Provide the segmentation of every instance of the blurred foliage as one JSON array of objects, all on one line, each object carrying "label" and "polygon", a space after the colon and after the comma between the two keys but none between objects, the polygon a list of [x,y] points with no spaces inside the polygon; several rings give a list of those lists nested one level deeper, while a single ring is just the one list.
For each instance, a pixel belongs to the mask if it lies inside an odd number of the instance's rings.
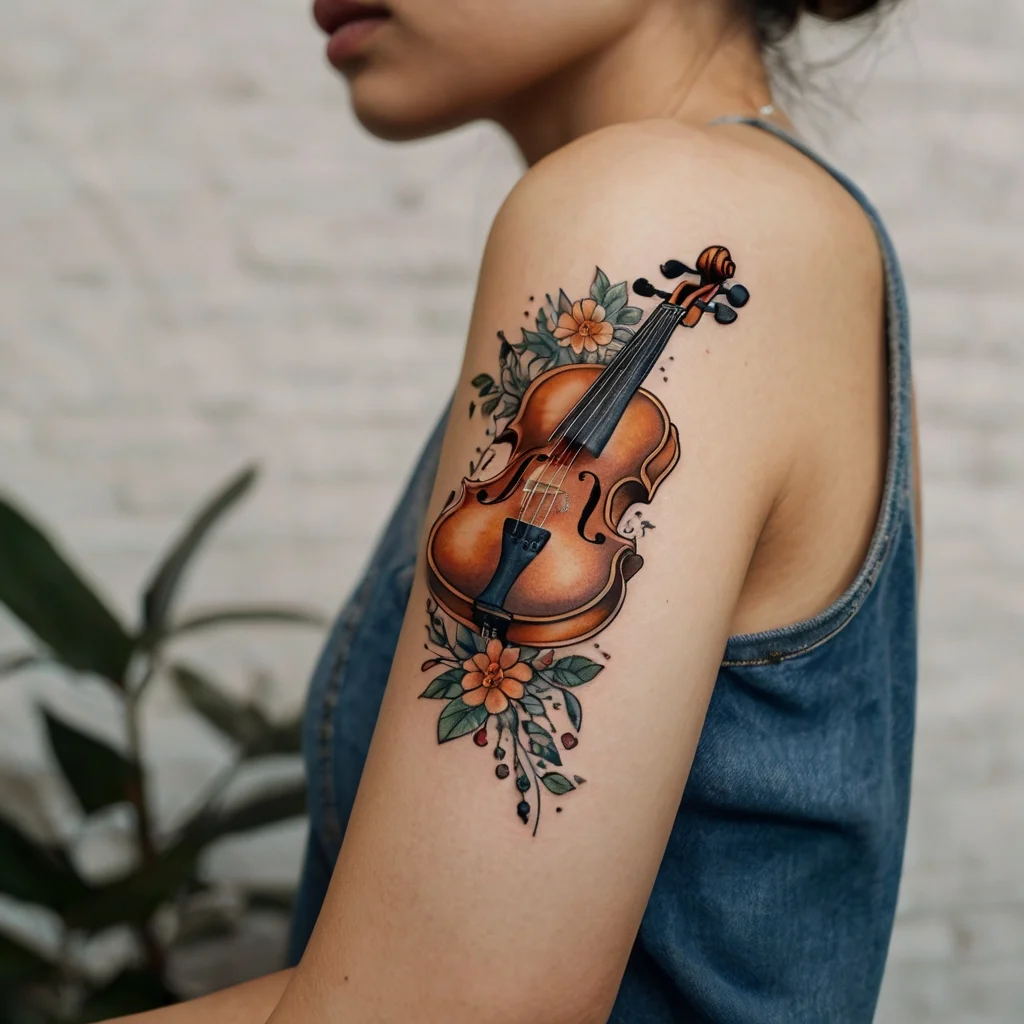
[{"label": "blurred foliage", "polygon": [[[122,713],[123,743],[120,749],[50,710],[40,709],[55,765],[79,805],[83,820],[118,805],[130,808],[136,865],[124,876],[97,885],[81,875],[75,865],[73,842],[47,845],[26,833],[4,808],[0,808],[0,895],[52,912],[62,923],[61,955],[50,955],[0,930],[0,1023],[76,1024],[161,1006],[175,999],[167,973],[167,954],[178,945],[229,931],[234,922],[220,919],[214,928],[189,926],[189,903],[209,892],[199,872],[200,857],[213,842],[301,816],[306,806],[301,781],[274,786],[242,801],[226,801],[225,791],[240,767],[260,758],[299,752],[299,720],[276,722],[254,701],[239,699],[200,670],[175,658],[173,645],[184,635],[242,624],[323,625],[320,615],[303,608],[255,605],[212,608],[179,615],[176,610],[181,583],[212,528],[252,488],[257,472],[249,467],[220,490],[200,509],[156,567],[143,590],[137,624],[126,624],[45,532],[11,502],[0,499],[0,601],[34,639],[33,649],[0,654],[0,679],[45,664],[77,677],[101,679],[118,701]],[[155,828],[139,721],[144,696],[156,679],[173,686],[182,700],[232,746],[236,755],[227,769],[216,777],[188,817],[166,836]],[[128,926],[137,938],[138,956],[114,977],[90,978],[70,952],[105,930]],[[287,898],[252,891],[243,895],[249,908],[286,910]],[[173,926],[157,928],[157,915],[170,909]]]}]

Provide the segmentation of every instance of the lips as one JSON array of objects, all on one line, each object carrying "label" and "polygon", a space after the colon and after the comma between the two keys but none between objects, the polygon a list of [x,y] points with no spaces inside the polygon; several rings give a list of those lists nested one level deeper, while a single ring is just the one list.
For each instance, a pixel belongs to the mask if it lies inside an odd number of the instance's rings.
[{"label": "lips", "polygon": [[366,21],[379,21],[389,17],[389,10],[383,5],[358,2],[354,0],[314,0],[313,15],[318,26],[328,35],[332,35],[353,22]]}]

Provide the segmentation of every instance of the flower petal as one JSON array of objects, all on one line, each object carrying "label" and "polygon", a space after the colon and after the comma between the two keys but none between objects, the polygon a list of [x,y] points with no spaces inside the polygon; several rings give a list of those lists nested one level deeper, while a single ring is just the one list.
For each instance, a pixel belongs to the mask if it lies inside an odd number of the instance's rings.
[{"label": "flower petal", "polygon": [[524,662],[520,662],[515,665],[505,670],[504,675],[505,679],[513,679],[522,682],[529,681],[533,676],[533,671],[531,667]]},{"label": "flower petal", "polygon": [[484,676],[480,671],[468,671],[460,683],[466,691],[478,688],[483,684]]},{"label": "flower petal", "polygon": [[500,685],[500,691],[513,700],[520,699],[524,696],[525,690],[521,682],[507,676],[502,681]]},{"label": "flower petal", "polygon": [[609,343],[613,339],[614,330],[613,325],[607,321],[594,324],[591,335],[599,345],[604,345]]},{"label": "flower petal", "polygon": [[570,346],[575,353],[580,354],[583,350],[583,339],[581,335],[577,334],[570,339]]},{"label": "flower petal", "polygon": [[490,694],[496,692],[496,688],[486,688],[482,686],[466,692],[462,695],[462,699],[465,704],[472,707],[478,706],[484,703]]},{"label": "flower petal", "polygon": [[[486,695],[483,702],[487,711],[491,714],[498,714],[505,710],[508,706],[508,699],[499,687],[494,687],[486,689]],[[479,692],[485,692],[482,688]]]},{"label": "flower petal", "polygon": [[595,352],[597,348],[597,344],[593,337],[588,335],[584,341],[584,348],[588,351]]},{"label": "flower petal", "polygon": [[505,669],[515,664],[519,660],[520,651],[520,647],[506,647],[501,653],[498,662],[501,668]]},{"label": "flower petal", "polygon": [[574,334],[577,329],[578,323],[571,313],[563,312],[559,317],[554,333],[556,337],[560,336],[558,331],[567,331]]},{"label": "flower petal", "polygon": [[486,649],[486,656],[488,661],[488,665],[494,663],[498,663],[502,652],[503,647],[502,642],[495,638],[493,638],[488,641]]},{"label": "flower petal", "polygon": [[573,304],[572,311],[572,315],[577,324],[582,323],[586,318],[583,312],[582,303],[578,300]]},{"label": "flower petal", "polygon": [[576,336],[574,332],[573,334],[558,338],[558,344],[562,347],[571,347],[572,339]]},{"label": "flower petal", "polygon": [[490,661],[485,653],[481,652],[477,652],[470,660],[463,664],[467,671],[475,671],[486,672],[490,665]]},{"label": "flower petal", "polygon": [[[582,300],[580,304],[584,320],[602,320],[604,316],[604,309],[593,298],[589,297]],[[600,311],[598,315],[594,315],[598,311]]]}]

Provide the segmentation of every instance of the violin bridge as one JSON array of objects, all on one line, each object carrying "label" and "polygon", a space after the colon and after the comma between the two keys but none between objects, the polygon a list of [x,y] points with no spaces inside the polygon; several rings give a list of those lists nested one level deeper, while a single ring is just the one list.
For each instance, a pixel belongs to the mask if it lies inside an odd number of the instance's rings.
[{"label": "violin bridge", "polygon": [[543,467],[539,469],[524,482],[523,489],[527,506],[536,496],[538,507],[542,506],[554,513],[563,513],[568,512],[570,505],[569,494],[555,483],[543,479],[544,471]]}]

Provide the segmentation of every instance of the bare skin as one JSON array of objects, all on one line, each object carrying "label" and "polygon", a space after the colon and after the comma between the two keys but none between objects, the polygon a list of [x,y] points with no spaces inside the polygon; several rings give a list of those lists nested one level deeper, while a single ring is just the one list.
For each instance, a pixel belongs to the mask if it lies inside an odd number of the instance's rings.
[{"label": "bare skin", "polygon": [[[471,379],[495,369],[498,329],[521,322],[525,297],[562,284],[583,295],[597,265],[630,280],[713,241],[728,244],[754,297],[737,324],[673,340],[673,374],[656,388],[678,429],[684,456],[657,496],[658,529],[645,543],[646,564],[601,642],[616,653],[587,706],[589,743],[578,764],[591,782],[583,798],[534,840],[494,802],[471,749],[437,746],[433,701],[418,701],[426,589],[422,557],[360,790],[324,909],[300,967],[185,1006],[131,1018],[137,1024],[415,1020],[421,1022],[606,1021],[682,794],[727,637],[789,624],[820,612],[844,590],[860,566],[874,527],[884,474],[887,435],[882,270],[874,234],[858,206],[828,175],[779,141],[744,126],[707,125],[716,115],[754,114],[771,99],[754,33],[725,0],[529,0],[497,30],[498,2],[400,0],[358,53],[340,62],[359,118],[382,137],[415,137],[483,116],[494,119],[513,136],[530,168],[502,207],[488,240],[455,405],[463,408],[475,394]],[[427,519],[434,522],[480,441],[478,425],[452,419]],[[509,951],[506,925],[521,918],[528,878],[531,940]]]}]

